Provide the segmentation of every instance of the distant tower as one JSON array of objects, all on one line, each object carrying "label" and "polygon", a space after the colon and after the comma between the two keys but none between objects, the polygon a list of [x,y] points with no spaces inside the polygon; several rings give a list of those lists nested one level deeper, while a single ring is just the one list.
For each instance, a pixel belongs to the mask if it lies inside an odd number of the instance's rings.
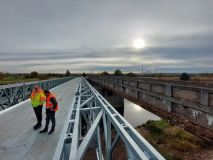
[{"label": "distant tower", "polygon": [[141,67],[142,71],[141,69],[141,75],[143,75],[143,63],[142,65],[142,69]]}]

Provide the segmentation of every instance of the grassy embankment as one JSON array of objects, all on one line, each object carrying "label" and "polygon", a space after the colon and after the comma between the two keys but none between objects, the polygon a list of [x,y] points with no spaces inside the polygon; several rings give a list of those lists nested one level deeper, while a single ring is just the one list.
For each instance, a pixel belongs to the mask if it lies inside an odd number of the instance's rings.
[{"label": "grassy embankment", "polygon": [[10,84],[15,83],[27,82],[39,80],[39,78],[26,78],[23,76],[18,76],[10,75],[8,76],[4,76],[3,79],[0,80],[0,85]]},{"label": "grassy embankment", "polygon": [[[161,153],[166,160],[213,160],[213,146],[208,145],[204,141],[190,133],[181,128],[171,125],[168,121],[164,120],[160,120],[158,121],[149,121],[145,124],[136,128],[136,129],[153,147]],[[112,154],[112,160],[126,160],[127,158],[127,152],[124,144],[121,139],[119,139]],[[89,160],[93,160],[95,155],[95,151],[94,150],[90,150],[86,155],[86,159]],[[114,139],[116,134],[116,132],[113,128],[112,133],[112,139]],[[102,138],[102,142],[104,148],[105,142]],[[103,137],[103,132],[102,135]]]},{"label": "grassy embankment", "polygon": [[157,121],[149,121],[145,124],[139,127],[137,127],[137,131],[141,133],[167,160],[190,160],[199,159],[206,160],[213,159],[213,147],[205,143],[204,141],[190,133],[181,128],[171,125],[168,121],[164,120],[161,120]]},{"label": "grassy embankment", "polygon": [[[191,77],[190,81],[205,82],[212,82],[213,80],[213,76],[191,76]],[[180,78],[178,77],[149,77],[151,78],[159,80],[180,80]]]}]

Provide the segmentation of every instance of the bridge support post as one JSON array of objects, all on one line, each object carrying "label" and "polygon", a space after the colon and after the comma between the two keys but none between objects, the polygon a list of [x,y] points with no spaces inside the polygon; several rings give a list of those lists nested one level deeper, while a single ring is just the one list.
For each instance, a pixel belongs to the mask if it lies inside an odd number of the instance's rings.
[{"label": "bridge support post", "polygon": [[[165,88],[165,90],[166,96],[167,96],[171,97],[172,95],[172,88],[171,84],[167,84]],[[172,105],[171,101],[166,101],[165,99],[165,105],[167,106],[168,110],[168,112],[172,112]]]},{"label": "bridge support post", "polygon": [[205,90],[201,90],[201,104],[206,105],[204,106],[208,106],[209,100],[208,92]]},{"label": "bridge support post", "polygon": [[124,114],[124,98],[116,94],[109,90],[104,88],[100,85],[98,85],[94,83],[93,85],[103,96],[112,106],[114,106],[117,111],[122,115]]},{"label": "bridge support post", "polygon": [[114,106],[117,111],[122,115],[124,114],[124,98],[123,98],[120,96],[116,94],[109,90],[105,89],[104,88],[102,93],[104,94],[102,94],[107,101],[113,106]]}]

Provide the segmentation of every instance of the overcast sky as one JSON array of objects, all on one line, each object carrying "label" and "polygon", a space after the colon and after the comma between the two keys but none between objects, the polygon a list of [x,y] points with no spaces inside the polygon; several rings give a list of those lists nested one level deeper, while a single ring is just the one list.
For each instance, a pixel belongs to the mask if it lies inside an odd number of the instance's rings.
[{"label": "overcast sky", "polygon": [[[155,72],[213,72],[213,0],[124,0],[0,0],[0,71],[7,72],[30,72],[34,70],[41,72],[65,72],[66,68],[73,72],[88,72],[113,71],[118,68],[125,72],[141,72],[141,65],[144,64],[144,70],[151,70]],[[144,39],[147,45],[145,48],[137,49],[132,47],[132,42],[138,38]]]}]

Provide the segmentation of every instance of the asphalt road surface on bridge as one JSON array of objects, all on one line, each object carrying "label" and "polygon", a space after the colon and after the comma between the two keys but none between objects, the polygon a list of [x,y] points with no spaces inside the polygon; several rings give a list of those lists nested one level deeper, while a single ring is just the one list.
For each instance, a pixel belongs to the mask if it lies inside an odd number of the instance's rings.
[{"label": "asphalt road surface on bridge", "polygon": [[[79,78],[76,78],[63,84],[51,90],[56,94],[59,105],[59,111],[56,112],[56,126],[54,134],[48,135],[47,133],[41,134],[39,132],[43,127],[44,129],[46,115],[45,114],[45,105],[43,108],[43,116],[42,127],[34,132],[33,127],[36,123],[36,118],[34,112],[32,108],[29,100],[20,104],[12,109],[1,114],[0,115],[0,160],[51,160],[53,156],[59,140],[61,131],[62,131],[66,118],[77,88],[78,84]],[[49,130],[51,126],[51,122],[49,123]]]}]

